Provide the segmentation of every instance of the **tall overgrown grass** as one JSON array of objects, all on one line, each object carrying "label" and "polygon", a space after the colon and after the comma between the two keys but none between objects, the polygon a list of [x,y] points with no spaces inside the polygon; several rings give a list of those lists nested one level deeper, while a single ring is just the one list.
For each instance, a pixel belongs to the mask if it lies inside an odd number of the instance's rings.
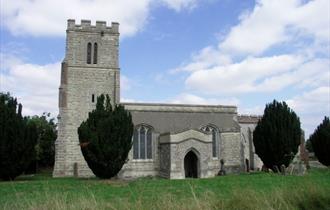
[{"label": "tall overgrown grass", "polygon": [[16,181],[6,182],[0,182],[0,209],[23,209],[36,210],[51,209],[55,210],[72,209],[76,210],[87,209],[127,209],[146,210],[150,209],[171,210],[175,209],[190,210],[207,210],[211,209],[230,210],[269,210],[330,210],[330,169],[313,169],[303,176],[283,176],[271,173],[255,173],[236,175],[230,175],[206,179],[171,180],[156,178],[143,178],[131,181],[117,180],[82,179],[72,178],[51,178],[51,174],[40,174],[33,176],[21,176]]},{"label": "tall overgrown grass", "polygon": [[[175,209],[186,210],[209,210],[213,209],[226,210],[230,209],[235,210],[287,210],[325,210],[330,209],[330,198],[329,191],[313,185],[308,185],[290,189],[288,188],[274,188],[271,192],[267,193],[258,192],[252,189],[235,189],[229,197],[225,198],[220,196],[211,191],[207,191],[197,196],[194,187],[190,186],[190,193],[183,198],[177,198],[174,194],[166,193],[160,196],[154,195],[149,197],[143,197],[144,192],[141,192],[141,196],[138,196],[133,200],[127,197],[108,199],[110,200],[99,199],[91,192],[86,191],[85,195],[71,196],[67,193],[53,193],[45,189],[39,192],[44,199],[43,201],[32,199],[18,200],[14,203],[10,203],[2,205],[2,209],[25,209],[36,210],[51,209],[55,210],[72,209],[77,210],[86,209],[132,209],[141,210],[152,209],[171,210]],[[18,199],[20,194],[16,194]]]}]

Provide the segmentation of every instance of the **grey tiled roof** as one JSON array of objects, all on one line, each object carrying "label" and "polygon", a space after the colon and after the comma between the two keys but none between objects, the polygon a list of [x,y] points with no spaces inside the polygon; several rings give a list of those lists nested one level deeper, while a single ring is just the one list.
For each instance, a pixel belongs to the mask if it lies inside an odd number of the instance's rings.
[{"label": "grey tiled roof", "polygon": [[157,133],[176,133],[191,129],[198,129],[205,125],[210,124],[217,127],[222,132],[231,132],[229,131],[239,132],[239,125],[235,118],[237,116],[236,107],[232,106],[215,106],[193,105],[184,105],[162,104],[149,104],[127,103],[121,103],[132,113],[133,122],[135,125],[142,124],[146,124],[152,126]]}]

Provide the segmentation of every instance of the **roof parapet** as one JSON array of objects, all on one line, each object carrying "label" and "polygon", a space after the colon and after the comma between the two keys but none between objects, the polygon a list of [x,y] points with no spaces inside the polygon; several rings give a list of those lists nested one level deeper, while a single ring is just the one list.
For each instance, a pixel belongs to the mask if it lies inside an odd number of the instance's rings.
[{"label": "roof parapet", "polygon": [[262,115],[238,115],[238,122],[241,123],[254,124],[258,123],[258,122],[262,117]]},{"label": "roof parapet", "polygon": [[94,25],[91,24],[91,20],[85,20],[83,19],[82,18],[80,26],[79,24],[76,24],[75,19],[68,19],[67,22],[67,30],[81,31],[85,31],[98,32],[102,31],[106,33],[113,33],[118,34],[119,32],[119,23],[115,22],[113,22],[112,21],[111,26],[107,26],[107,25],[106,21],[96,21],[96,24]]}]

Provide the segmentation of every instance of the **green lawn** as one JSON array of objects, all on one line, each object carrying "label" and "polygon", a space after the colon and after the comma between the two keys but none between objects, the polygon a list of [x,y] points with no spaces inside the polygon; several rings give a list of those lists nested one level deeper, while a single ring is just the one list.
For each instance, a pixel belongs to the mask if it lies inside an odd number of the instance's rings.
[{"label": "green lawn", "polygon": [[260,173],[233,175],[204,179],[169,180],[157,178],[145,178],[129,182],[117,180],[82,179],[68,178],[52,178],[47,173],[29,177],[20,177],[14,182],[0,182],[0,209],[245,209],[330,209],[330,169],[314,169],[304,176],[285,176],[269,173]]}]

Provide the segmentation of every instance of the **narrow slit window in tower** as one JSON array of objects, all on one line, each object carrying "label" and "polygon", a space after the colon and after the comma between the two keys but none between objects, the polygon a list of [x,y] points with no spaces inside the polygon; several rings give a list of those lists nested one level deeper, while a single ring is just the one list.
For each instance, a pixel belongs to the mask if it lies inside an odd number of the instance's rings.
[{"label": "narrow slit window in tower", "polygon": [[91,57],[92,45],[93,44],[89,43],[87,45],[87,64],[91,64]]},{"label": "narrow slit window in tower", "polygon": [[93,60],[93,64],[97,64],[97,56],[98,52],[97,54],[98,48],[98,47],[97,43],[94,43],[94,53]]}]

